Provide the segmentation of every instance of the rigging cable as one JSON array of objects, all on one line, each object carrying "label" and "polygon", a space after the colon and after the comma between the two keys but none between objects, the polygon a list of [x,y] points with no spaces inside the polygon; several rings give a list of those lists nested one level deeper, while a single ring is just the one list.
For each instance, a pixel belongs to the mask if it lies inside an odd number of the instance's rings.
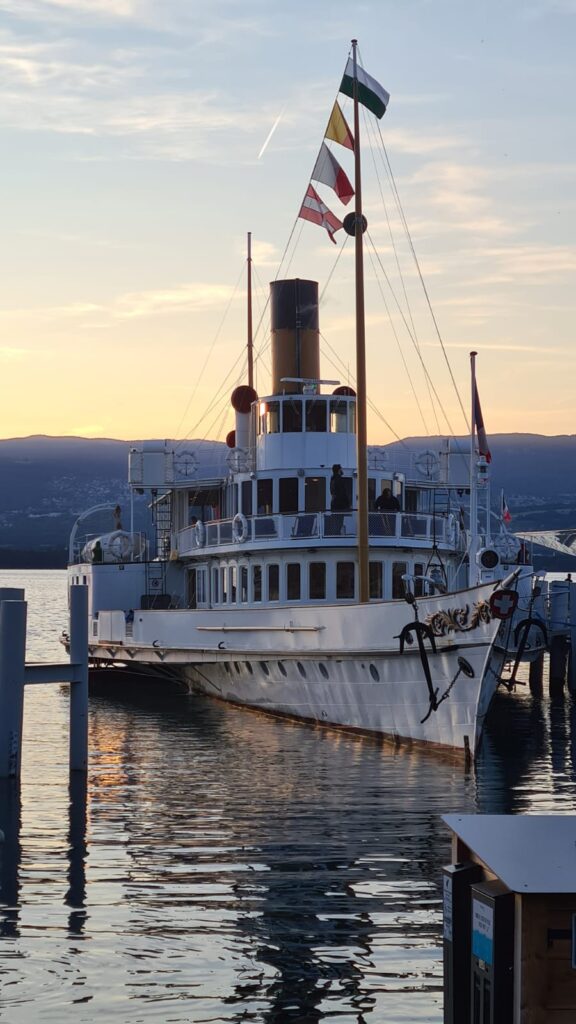
[{"label": "rigging cable", "polygon": [[467,429],[469,424],[468,418],[456,383],[452,369],[437,322],[415,250],[394,177],[380,127],[378,122],[378,131],[392,187],[411,251],[437,336],[439,341],[450,376]]},{"label": "rigging cable", "polygon": [[378,252],[369,231],[366,232],[375,256],[379,264],[381,270],[395,300],[398,310],[418,355],[425,375],[429,381],[434,395],[448,425],[449,430],[453,434],[455,433],[452,427],[446,411],[433,383],[428,372],[421,353],[410,330],[408,323],[400,306]]},{"label": "rigging cable", "polygon": [[227,304],[217,329],[213,338],[199,374],[196,380],[194,388],[186,406],[184,413],[181,418],[176,432],[174,436],[177,438],[183,423],[189,411],[191,405],[194,399],[215,346],[217,340],[221,332],[245,270],[245,264],[243,266]]},{"label": "rigging cable", "polygon": [[[411,326],[416,347],[420,356],[420,344],[415,324],[399,259],[395,238],[393,233],[387,206],[384,196],[381,179],[379,174],[371,133],[371,128],[367,117],[363,117],[369,142],[374,169],[382,204],[386,218],[388,232],[394,255],[397,270],[401,284],[407,311]],[[424,425],[425,433],[430,433],[406,363],[398,336],[394,330],[395,336],[407,376],[411,386]],[[428,392],[429,399],[438,432],[442,433],[431,391],[430,382],[425,374],[425,381]],[[381,288],[381,294],[392,326],[391,316]]]}]

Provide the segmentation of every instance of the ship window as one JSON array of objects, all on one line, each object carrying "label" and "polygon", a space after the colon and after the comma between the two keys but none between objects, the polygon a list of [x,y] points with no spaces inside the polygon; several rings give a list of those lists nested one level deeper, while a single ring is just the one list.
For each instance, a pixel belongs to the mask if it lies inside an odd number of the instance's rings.
[{"label": "ship window", "polygon": [[392,599],[401,598],[405,597],[405,589],[404,582],[402,578],[407,572],[407,564],[404,562],[394,562],[392,566]]},{"label": "ship window", "polygon": [[279,564],[272,564],[268,566],[268,601],[279,601]]},{"label": "ship window", "polygon": [[264,434],[275,433],[279,432],[279,403],[276,401],[266,402],[261,402],[259,408],[260,415],[259,422],[259,433]]},{"label": "ship window", "polygon": [[289,563],[286,568],[287,572],[287,600],[292,601],[296,601],[300,600],[301,592],[301,572],[299,563]]},{"label": "ship window", "polygon": [[301,399],[285,399],[283,403],[283,432],[302,432],[302,403]]},{"label": "ship window", "polygon": [[356,431],[356,402],[351,402],[349,405],[349,411],[348,415],[349,421],[349,432],[355,435]]},{"label": "ship window", "polygon": [[257,482],[257,510],[259,515],[272,513],[273,497],[273,483],[272,479],[259,479]]},{"label": "ship window", "polygon": [[250,516],[252,513],[252,480],[242,481],[241,488],[241,510],[245,516]]},{"label": "ship window", "polygon": [[383,595],[383,591],[382,587],[383,581],[383,567],[382,562],[371,561],[369,564],[369,595],[371,599],[381,599]]},{"label": "ship window", "polygon": [[304,667],[301,662],[297,662],[297,667],[300,674],[303,678],[306,678],[306,671]]},{"label": "ship window", "polygon": [[266,662],[259,662],[260,666],[262,670],[266,676],[269,676],[270,674],[269,668]]},{"label": "ship window", "polygon": [[230,570],[230,600],[232,603],[236,603],[237,583],[237,568],[235,564]]},{"label": "ship window", "polygon": [[330,431],[336,433],[346,433],[348,430],[347,419],[348,421],[348,403],[341,399],[331,399],[330,404]]},{"label": "ship window", "polygon": [[337,599],[347,599],[354,598],[354,575],[355,567],[353,562],[338,562],[336,566],[336,595]]},{"label": "ship window", "polygon": [[415,488],[411,488],[405,488],[404,496],[405,502],[405,511],[409,513],[413,513],[418,511],[418,490]]},{"label": "ship window", "polygon": [[285,677],[287,676],[287,672],[285,667],[283,663],[282,662],[278,662],[278,668],[281,674]]},{"label": "ship window", "polygon": [[247,671],[250,675],[253,675],[253,669],[250,661],[246,661],[248,662],[245,662],[245,667]]},{"label": "ship window", "polygon": [[240,568],[240,585],[239,600],[243,603],[247,602],[248,598],[248,569],[245,565]]},{"label": "ship window", "polygon": [[212,602],[215,604],[219,603],[219,572],[218,568],[213,568],[212,573]]},{"label": "ship window", "polygon": [[327,408],[325,399],[309,399],[306,403],[306,432],[326,432],[327,426]]},{"label": "ship window", "polygon": [[[422,596],[424,593],[424,582],[422,578],[414,578],[414,592],[415,596]],[[414,577],[423,577],[424,573],[424,565],[421,563],[414,563]]]},{"label": "ship window", "polygon": [[326,565],[322,562],[311,562],[309,565],[309,596],[311,600],[323,600],[326,596]]},{"label": "ship window", "polygon": [[305,477],[305,512],[317,512],[326,510],[326,479],[323,477]]},{"label": "ship window", "polygon": [[237,674],[240,675],[241,669],[240,671],[240,666],[238,662],[234,662],[234,668]]},{"label": "ship window", "polygon": [[207,604],[207,569],[202,569],[197,571],[197,599],[199,604]]},{"label": "ship window", "polygon": [[279,509],[280,513],[294,513],[298,511],[298,477],[288,477],[279,479]]},{"label": "ship window", "polygon": [[221,593],[221,601],[224,605],[227,601],[228,591],[228,567],[222,567],[220,571]]},{"label": "ship window", "polygon": [[255,564],[252,568],[252,581],[253,591],[252,600],[255,602],[262,602],[262,571],[261,566]]},{"label": "ship window", "polygon": [[370,664],[369,669],[373,679],[377,682],[379,682],[380,678],[379,672],[374,664]]},{"label": "ship window", "polygon": [[319,667],[320,674],[326,679],[328,679],[329,675],[328,671],[323,663],[319,663],[318,667]]}]

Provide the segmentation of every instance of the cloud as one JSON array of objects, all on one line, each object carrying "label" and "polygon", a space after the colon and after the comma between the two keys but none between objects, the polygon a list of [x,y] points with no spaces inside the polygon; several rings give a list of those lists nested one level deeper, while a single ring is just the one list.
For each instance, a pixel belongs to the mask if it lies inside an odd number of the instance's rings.
[{"label": "cloud", "polygon": [[231,290],[229,285],[211,284],[196,282],[165,289],[152,290],[125,294],[117,300],[112,310],[112,315],[120,319],[127,319],[186,312],[186,313],[222,307],[230,300]]},{"label": "cloud", "polygon": [[28,349],[2,345],[0,348],[0,361],[5,362],[12,362],[26,357],[31,354]]}]

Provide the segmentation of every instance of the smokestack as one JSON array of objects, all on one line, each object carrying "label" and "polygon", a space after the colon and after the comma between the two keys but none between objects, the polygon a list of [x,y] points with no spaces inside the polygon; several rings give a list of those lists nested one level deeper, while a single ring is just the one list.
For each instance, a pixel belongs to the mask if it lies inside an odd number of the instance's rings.
[{"label": "smokestack", "polygon": [[271,308],[272,362],[272,394],[302,392],[302,385],[295,382],[283,382],[282,378],[305,378],[317,380],[320,376],[319,343],[318,282],[296,279],[270,283]]}]

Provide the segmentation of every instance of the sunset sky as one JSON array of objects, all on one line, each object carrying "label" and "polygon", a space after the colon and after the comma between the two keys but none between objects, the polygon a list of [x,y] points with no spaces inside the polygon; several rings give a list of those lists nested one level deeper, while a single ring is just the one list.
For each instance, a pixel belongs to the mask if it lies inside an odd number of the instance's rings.
[{"label": "sunset sky", "polygon": [[[487,432],[574,433],[576,382],[576,155],[575,104],[576,0],[487,0],[474,5],[457,0],[316,0],[27,0],[0,0],[0,171],[2,212],[0,298],[0,438],[42,433],[137,439],[157,437],[223,437],[233,425],[228,394],[241,379],[246,327],[244,262],[246,231],[253,233],[256,341],[259,394],[269,392],[267,291],[294,227],[286,276],[311,277],[320,283],[323,375],[348,382],[354,374],[353,246],[348,243],[334,268],[345,235],[339,231],[335,247],[320,227],[296,220],[354,36],[358,38],[362,64],[392,95],[381,123],[367,115],[362,151],[366,216],[377,255],[366,252],[369,397],[384,419],[369,413],[370,442],[450,427],[461,434],[466,427],[413,264],[397,275],[410,250],[390,195],[381,198],[383,166],[368,144],[381,131],[434,312],[463,402],[468,403],[469,350],[478,350],[478,380]],[[441,403],[434,412],[418,356],[400,321],[413,316],[419,344]],[[341,218],[347,211],[329,188],[316,186],[330,209]],[[332,152],[352,177],[350,151],[333,145]],[[403,314],[398,313],[378,261],[395,289]],[[401,240],[392,246],[388,220]],[[342,97],[343,112],[351,119],[350,101]]]}]

